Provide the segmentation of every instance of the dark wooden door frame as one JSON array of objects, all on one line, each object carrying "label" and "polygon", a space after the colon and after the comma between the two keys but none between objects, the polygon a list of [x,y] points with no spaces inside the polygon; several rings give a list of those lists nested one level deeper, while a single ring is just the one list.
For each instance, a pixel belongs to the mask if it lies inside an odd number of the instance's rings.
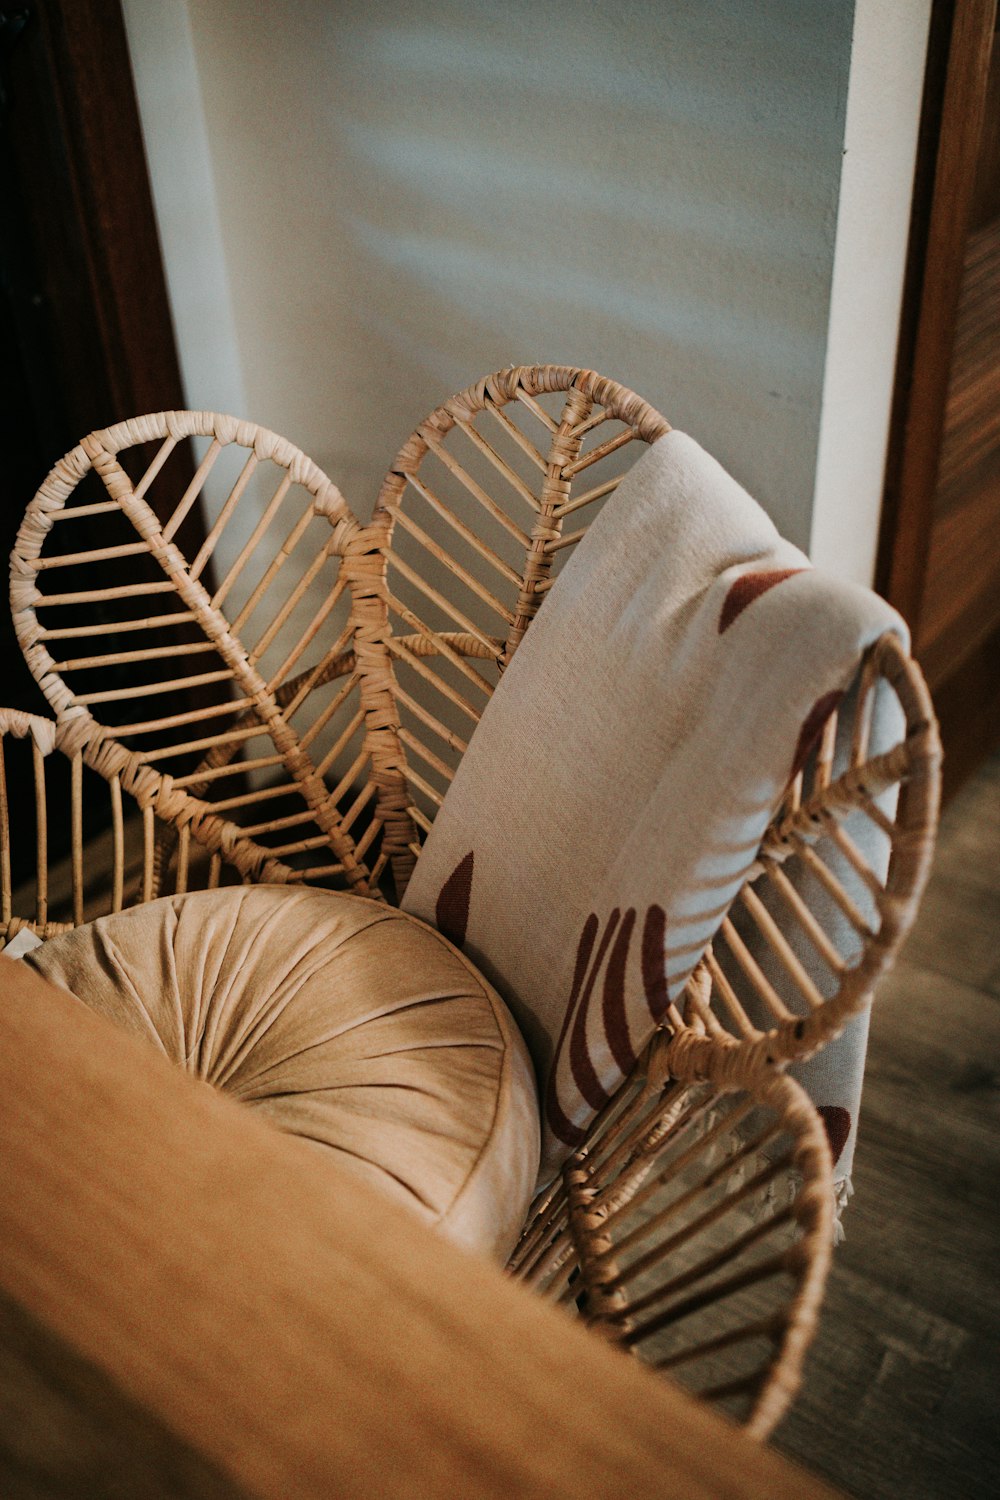
[{"label": "dark wooden door frame", "polygon": [[[16,142],[22,201],[29,218],[54,327],[70,419],[76,436],[125,416],[183,405],[182,386],[123,18],[118,0],[36,0],[31,4],[5,8],[27,14],[23,34],[12,43],[10,65],[14,90],[20,68],[30,74],[25,86],[36,91],[38,114]],[[72,275],[67,274],[68,256],[60,263],[58,237],[73,240]]]},{"label": "dark wooden door frame", "polygon": [[[88,432],[146,412],[181,408],[185,403],[120,0],[26,0],[0,7],[2,110],[0,137],[4,223],[0,227],[4,395],[0,405],[6,466],[0,504],[0,551],[9,551],[24,508],[51,465]],[[0,704],[47,714],[52,712],[21,658],[5,603],[0,600],[0,655],[5,667]],[[187,446],[178,449],[148,498],[162,520],[170,516],[195,470]],[[205,534],[202,514],[196,505],[178,530],[177,542],[189,557],[196,553]],[[33,860],[33,809],[28,798],[16,800],[15,853],[24,846]],[[58,858],[68,838],[68,809],[54,804],[49,824],[49,857]],[[210,700],[184,690],[170,706],[181,710],[225,695],[222,685]],[[70,550],[87,550],[90,521],[75,522]],[[165,662],[148,669],[169,677],[172,664]],[[137,466],[152,454],[149,449],[135,455]],[[75,677],[74,690],[88,686]]]},{"label": "dark wooden door frame", "polygon": [[[998,0],[933,0],[896,368],[875,586],[902,613],[915,635],[919,634],[958,307],[977,156],[983,123],[991,46]],[[936,695],[947,750],[946,785],[950,790],[996,738],[996,709],[974,700],[988,693],[996,671],[988,666],[995,640]],[[976,724],[968,720],[969,706],[980,716]]]}]

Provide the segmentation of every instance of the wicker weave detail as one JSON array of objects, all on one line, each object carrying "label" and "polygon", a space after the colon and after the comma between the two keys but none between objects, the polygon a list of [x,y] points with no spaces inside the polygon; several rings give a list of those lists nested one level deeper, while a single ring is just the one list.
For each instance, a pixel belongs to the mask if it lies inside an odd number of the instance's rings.
[{"label": "wicker weave detail", "polygon": [[[405,442],[383,482],[371,524],[361,525],[329,479],[295,447],[257,425],[206,412],[152,414],[93,434],[57,464],[28,508],[11,561],[11,606],[19,641],[55,719],[0,710],[0,940],[27,926],[44,937],[157,893],[242,880],[330,883],[378,896],[390,873],[400,896],[481,713],[562,566],[642,445],[670,431],[666,421],[636,394],[590,370],[548,365],[511,368],[486,377],[437,408]],[[930,863],[937,813],[941,746],[921,672],[893,636],[868,651],[851,692],[831,715],[770,825],[751,873],[712,945],[623,1086],[604,1106],[529,1219],[511,1271],[766,1435],[792,1396],[819,1303],[831,1237],[830,1155],[817,1112],[781,1069],[825,1044],[865,1004],[912,922]],[[191,483],[168,522],[160,521],[148,497],[179,444],[207,441]],[[210,509],[208,539],[193,560],[175,542],[180,523],[235,451],[243,467]],[[69,777],[71,815],[67,858],[50,862],[50,790],[55,777]],[[897,745],[869,754],[869,725],[876,692],[896,699],[904,727]],[[10,800],[32,788],[31,860],[11,849]],[[76,554],[63,540],[78,516],[93,516],[103,544]],[[156,695],[179,686],[207,698],[186,712],[157,717]],[[85,811],[107,799],[107,832],[85,850]],[[277,488],[256,508],[247,501],[269,464],[278,470]],[[126,457],[147,442],[159,445],[141,477],[130,478]],[[883,841],[888,871],[860,852],[860,830]],[[148,582],[115,582],[123,558],[139,559]],[[163,676],[189,657],[212,664],[190,676]],[[229,548],[225,576],[210,586],[209,566]],[[50,585],[70,568],[71,589]]]}]

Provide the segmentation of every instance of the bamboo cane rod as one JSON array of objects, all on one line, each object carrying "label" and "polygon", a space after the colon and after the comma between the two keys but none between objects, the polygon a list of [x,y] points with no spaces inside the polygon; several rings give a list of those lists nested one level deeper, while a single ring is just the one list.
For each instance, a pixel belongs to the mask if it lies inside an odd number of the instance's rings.
[{"label": "bamboo cane rod", "polygon": [[[608,1285],[617,1288],[627,1286],[724,1218],[748,1199],[765,1187],[790,1166],[793,1157],[789,1154],[780,1160],[769,1164],[665,1239],[659,1240],[644,1253],[619,1271]],[[705,1178],[653,1216],[649,1222],[651,1227],[638,1238],[629,1237],[633,1245],[664,1227],[680,1211],[694,1204],[703,1192],[731,1176],[733,1169],[749,1159],[760,1146],[755,1142],[744,1146],[731,1157],[709,1172]],[[764,1144],[781,1133],[777,1127],[760,1138]],[[668,1163],[660,1185],[673,1173]],[[615,1252],[620,1264],[621,1245],[616,1245]]]},{"label": "bamboo cane rod", "polygon": [[[356,653],[342,650],[343,642],[353,634],[355,626],[350,620],[336,643],[316,665],[275,686],[273,690],[287,721],[292,719],[314,690],[353,672],[356,667]],[[356,673],[351,680],[356,686],[358,680]]]},{"label": "bamboo cane rod", "polygon": [[175,589],[173,582],[168,580],[161,582],[138,583],[58,594],[40,595],[35,601],[35,608],[74,604],[88,604],[123,598],[174,593]]},{"label": "bamboo cane rod", "polygon": [[876,934],[855,904],[843,889],[839,882],[811,846],[797,834],[792,834],[792,840],[802,861],[823,885],[859,935],[865,939],[874,938]]},{"label": "bamboo cane rod", "polygon": [[892,848],[896,845],[899,835],[899,830],[896,821],[881,810],[870,798],[862,796],[858,799],[857,810],[875,824],[890,841]]},{"label": "bamboo cane rod", "polygon": [[176,869],[175,894],[180,895],[186,893],[188,887],[190,852],[190,825],[186,823],[180,826],[178,833]]},{"label": "bamboo cane rod", "polygon": [[163,528],[163,537],[168,543],[173,539],[203,489],[204,484],[224,446],[214,435],[210,444],[170,518]]},{"label": "bamboo cane rod", "polygon": [[315,836],[298,840],[284,845],[268,846],[269,852],[276,857],[286,857],[290,855],[305,852],[324,847],[329,847],[329,840],[325,834],[320,834]]},{"label": "bamboo cane rod", "polygon": [[339,863],[312,866],[305,869],[291,871],[287,878],[289,884],[296,883],[303,883],[319,879],[336,878],[344,873],[344,866]]},{"label": "bamboo cane rod", "polygon": [[[468,700],[430,668],[395,636],[387,636],[385,643],[390,654],[407,664],[415,673],[433,686],[438,692],[466,714],[477,725],[481,716]],[[409,623],[416,623],[416,617],[390,597],[390,607]],[[441,652],[450,661],[452,656],[446,651]],[[426,633],[429,637],[431,632],[425,628]]]},{"label": "bamboo cane rod", "polygon": [[488,401],[484,408],[485,413],[493,418],[499,426],[508,436],[525,454],[531,463],[544,474],[548,466],[546,460],[527,436],[511,420],[503,409]]},{"label": "bamboo cane rod", "polygon": [[862,666],[852,728],[849,762],[852,767],[859,767],[867,757],[876,686],[881,676],[877,656],[870,652],[866,656]]},{"label": "bamboo cane rod", "polygon": [[[344,814],[342,824],[345,830],[349,831],[357,819],[376,795],[377,789],[370,780],[366,780],[359,790],[357,795]],[[371,819],[367,834],[376,826],[375,821]]]},{"label": "bamboo cane rod", "polygon": [[[285,797],[292,797],[299,793],[299,786],[294,780],[270,785],[252,790],[227,799],[213,800],[211,805],[214,812],[229,811]],[[241,769],[247,769],[244,764]]]},{"label": "bamboo cane rod", "polygon": [[153,898],[153,877],[155,830],[155,815],[152,805],[145,805],[142,810],[143,832],[143,854],[141,899],[144,904]]},{"label": "bamboo cane rod", "polygon": [[[345,816],[344,825],[349,831],[355,819],[369,804],[378,791],[372,784],[368,783]],[[359,852],[359,857],[363,857],[384,827],[377,815],[373,815],[369,820],[367,828],[357,839],[356,846]],[[377,880],[377,876],[373,876],[373,886]]]},{"label": "bamboo cane rod", "polygon": [[315,512],[310,505],[304,511],[284,540],[270,564],[233,622],[231,628],[233,634],[237,636],[301,540],[315,516]]},{"label": "bamboo cane rod", "polygon": [[541,503],[526,484],[510,467],[470,422],[459,419],[455,422],[457,429],[463,432],[477,450],[481,453],[522,500],[524,500],[535,513],[540,513]]},{"label": "bamboo cane rod", "polygon": [[789,944],[771,914],[764,905],[752,885],[745,885],[740,894],[740,899],[753,919],[758,930],[810,1008],[817,1009],[824,1004],[824,997]]},{"label": "bamboo cane rod", "polygon": [[520,1278],[534,1276],[535,1256],[545,1252],[566,1228],[568,1212],[565,1193],[565,1186],[560,1174],[543,1196],[543,1205],[530,1211],[526,1227],[508,1263],[508,1271]]},{"label": "bamboo cane rod", "polygon": [[566,516],[614,492],[621,481],[621,476],[616,476],[594,487],[590,490],[555,507],[553,511],[553,518],[561,520]]},{"label": "bamboo cane rod", "polygon": [[76,506],[67,505],[62,508],[51,513],[52,522],[57,522],[112,513],[120,513],[120,507],[117,501],[108,500]]},{"label": "bamboo cane rod", "polygon": [[782,898],[788,910],[796,919],[819,955],[837,978],[841,977],[846,969],[846,964],[810,909],[781,866],[766,859],[763,863],[763,873]]},{"label": "bamboo cane rod", "polygon": [[615,420],[613,414],[600,405],[587,417],[572,428],[572,436],[578,440],[582,439],[588,432],[610,420]]},{"label": "bamboo cane rod", "polygon": [[206,889],[211,890],[217,889],[220,883],[222,868],[222,857],[217,853],[213,853],[210,857]]},{"label": "bamboo cane rod", "polygon": [[[526,550],[530,544],[530,537],[504,509],[477,482],[447,448],[428,433],[426,439],[428,449],[481,506]],[[412,472],[408,469],[402,477],[409,480],[412,476]]]},{"label": "bamboo cane rod", "polygon": [[362,727],[364,723],[364,708],[359,708],[317,766],[317,774],[323,776],[339,757],[351,739]]},{"label": "bamboo cane rod", "polygon": [[133,495],[138,498],[142,498],[148,491],[162,470],[167,460],[176,447],[177,439],[169,434],[162,442],[155,455],[133,490]]},{"label": "bamboo cane rod", "polygon": [[[496,597],[493,593],[441,546],[402,508],[386,503],[384,508],[404,530],[408,532],[428,554],[434,557],[455,577],[509,625],[513,623],[513,614]],[[389,563],[395,566],[429,597],[434,597],[435,591],[416,575],[407,575],[402,559],[394,552],[389,554]],[[472,634],[476,635],[485,642],[487,638],[466,618],[456,612],[451,616]],[[437,594],[435,601],[442,608],[450,612],[441,595]],[[521,580],[511,571],[518,587]]]},{"label": "bamboo cane rod", "polygon": [[70,671],[123,665],[138,662],[155,661],[213,651],[214,647],[210,641],[204,640],[199,642],[169,646],[146,650],[139,649],[115,653],[57,661],[53,664],[53,671]]},{"label": "bamboo cane rod", "polygon": [[572,1250],[572,1241],[568,1232],[568,1221],[569,1209],[562,1175],[557,1180],[561,1190],[561,1197],[543,1217],[535,1232],[534,1237],[526,1248],[520,1247],[521,1255],[516,1264],[512,1261],[509,1268],[519,1279],[536,1284],[544,1279],[550,1267],[555,1264],[566,1249]]},{"label": "bamboo cane rod", "polygon": [[198,580],[214,551],[218,541],[258,465],[257,455],[251,451],[244,463],[229,495],[225,501],[215,522],[209,531],[189,568],[190,577]]},{"label": "bamboo cane rod", "polygon": [[438,772],[449,783],[454,779],[454,769],[448,766],[415,735],[404,727],[400,727],[399,735],[404,744],[428,765]]},{"label": "bamboo cane rod", "polygon": [[48,888],[47,801],[46,796],[44,758],[37,741],[31,737],[36,831],[36,922],[43,927],[47,920]]},{"label": "bamboo cane rod", "polygon": [[217,671],[161,682],[156,682],[129,687],[75,695],[73,700],[75,704],[83,706],[98,703],[125,701],[143,697],[157,696],[187,688],[205,686],[213,683],[233,680],[235,675],[229,667]]},{"label": "bamboo cane rod", "polygon": [[[408,814],[426,836],[431,830],[431,823],[423,813],[416,805],[411,803],[407,807]],[[410,851],[417,857],[421,851],[419,845],[410,845]]]},{"label": "bamboo cane rod", "polygon": [[293,482],[291,474],[286,472],[261,515],[250,536],[212,597],[212,608],[220,608],[268,529],[291,487]]},{"label": "bamboo cane rod", "polygon": [[[313,668],[307,669],[295,679],[288,679],[291,669],[309,647],[344,594],[347,581],[339,577],[299,638],[267,683],[268,692],[277,693],[281,687],[293,694],[287,704],[281,704],[290,716],[327,669],[344,654],[344,649],[354,630],[353,621],[349,621],[334,647],[329,650]],[[266,645],[258,643],[249,659],[256,660],[255,654],[266,649]],[[324,562],[329,554],[323,554]]]},{"label": "bamboo cane rod", "polygon": [[163,629],[196,622],[196,615],[191,611],[184,610],[175,612],[115,622],[104,622],[93,625],[77,625],[66,627],[39,629],[37,639],[46,641],[96,637],[114,634]]},{"label": "bamboo cane rod", "polygon": [[123,903],[125,858],[124,853],[124,834],[121,786],[119,775],[115,772],[110,779],[110,795],[112,818],[112,912],[121,911]]},{"label": "bamboo cane rod", "polygon": [[[702,1281],[709,1276],[738,1260],[742,1255],[776,1230],[791,1224],[793,1220],[793,1209],[787,1206],[768,1219],[762,1220],[705,1257],[702,1261],[682,1271],[665,1283],[643,1294],[627,1307],[632,1318],[648,1311]],[[711,1287],[702,1295],[708,1297],[698,1308],[711,1304],[718,1287]],[[665,1325],[655,1316],[647,1327],[649,1333],[657,1331]],[[788,1270],[786,1254],[782,1253],[783,1269]],[[636,1337],[644,1337],[636,1326]],[[684,1315],[696,1309],[690,1307]]]},{"label": "bamboo cane rod", "polygon": [[[459,610],[430,585],[426,584],[412,568],[393,553],[388,560],[395,569],[466,632],[476,638],[488,649],[492,643],[491,638],[476,626]],[[440,634],[424,624],[390,592],[387,596],[387,605],[409,623],[421,628],[423,633],[435,636],[439,649],[438,653],[452,662],[466,678],[481,690],[488,699],[492,694],[492,687],[461,655],[450,648]]]},{"label": "bamboo cane rod", "polygon": [[563,474],[568,480],[639,437],[637,430],[630,427],[581,456],[564,468]]},{"label": "bamboo cane rod", "polygon": [[335,715],[357,687],[359,679],[357,673],[353,673],[313,722],[308,729],[303,732],[300,742],[303,749],[307,749],[326,725]]},{"label": "bamboo cane rod", "polygon": [[796,1019],[766,977],[742,940],[730,918],[726,916],[721,923],[720,932],[758,999],[762,1002],[776,1019],[780,1021]]},{"label": "bamboo cane rod", "polygon": [[737,1378],[700,1389],[693,1392],[697,1399],[710,1403],[723,1401],[742,1394],[756,1393],[767,1370],[762,1370],[743,1377]]},{"label": "bamboo cane rod", "polygon": [[[200,709],[193,709],[155,719],[114,726],[115,738],[128,737],[156,732],[162,729],[176,727],[228,716],[253,707],[255,700],[251,698],[225,699]],[[224,739],[241,726],[242,721],[219,733]],[[171,754],[178,747],[170,747]],[[144,753],[143,759],[151,758]]]},{"label": "bamboo cane rod", "polygon": [[[443,799],[442,795],[435,791],[411,766],[407,768],[407,778],[416,788],[424,793],[438,808],[442,805]],[[429,831],[429,826],[425,831]]]},{"label": "bamboo cane rod", "polygon": [[586,527],[575,532],[566,534],[560,537],[551,539],[545,543],[544,550],[547,555],[552,555],[560,551],[577,544],[586,533]]},{"label": "bamboo cane rod", "polygon": [[[721,1112],[719,1118],[679,1153],[671,1156],[662,1171],[676,1177],[708,1149],[743,1121],[755,1106],[752,1097],[746,1097],[736,1105]],[[636,1193],[623,1202],[608,1209],[605,1214],[605,1223],[612,1230],[622,1219],[635,1212],[660,1190],[663,1180],[663,1172],[659,1172]],[[671,1145],[679,1144],[692,1128],[719,1106],[719,1095],[713,1090],[682,1123],[671,1140]],[[619,1250],[626,1250],[643,1237],[643,1225],[638,1226],[616,1242]],[[711,1169],[704,1183],[699,1182],[688,1196],[701,1191],[705,1185],[711,1185],[715,1169]],[[676,1200],[663,1211],[667,1218],[679,1207],[684,1206],[683,1200]],[[605,1198],[617,1184],[613,1183],[604,1191]]]},{"label": "bamboo cane rod", "polygon": [[240,824],[240,833],[247,837],[256,837],[260,835],[274,833],[313,822],[313,815],[312,810],[307,808],[299,812],[280,818],[255,824],[246,825]]},{"label": "bamboo cane rod", "polygon": [[149,549],[144,541],[103,547],[75,553],[60,554],[36,559],[34,566],[37,571],[41,571],[76,565],[149,554]]},{"label": "bamboo cane rod", "polygon": [[[284,758],[280,755],[271,755],[247,761],[241,761],[206,770],[200,770],[185,776],[172,778],[172,786],[177,789],[182,789],[205,782],[218,780],[236,774],[246,774],[252,771],[263,770],[284,765]],[[296,789],[295,783],[289,783],[290,789]]]},{"label": "bamboo cane rod", "polygon": [[[748,1037],[755,1037],[761,1034],[759,1030],[751,1021],[728,978],[722,969],[711,947],[706,953],[706,961],[712,980],[712,995],[718,994],[733,1023],[742,1035]],[[702,1006],[703,1002],[691,995],[711,1034],[713,1028],[709,1021],[709,1016],[719,1024],[710,1006]]]},{"label": "bamboo cane rod", "polygon": [[84,918],[83,817],[83,752],[78,750],[73,754],[71,762],[71,883],[73,920],[74,926],[82,925]]},{"label": "bamboo cane rod", "polygon": [[[297,585],[288,595],[271,622],[248,653],[248,660],[255,663],[260,659],[289,618],[317,576],[328,563],[332,541],[328,541],[325,547],[319,550],[313,560],[303,573]],[[314,617],[312,635],[318,630],[323,620],[336,603],[336,599],[325,601],[319,613],[318,618]],[[298,645],[303,651],[307,647],[309,639],[300,637]]]},{"label": "bamboo cane rod", "polygon": [[842,825],[831,817],[828,826],[828,831],[830,838],[872,895],[881,913],[881,906],[886,894],[884,884],[870,866]]},{"label": "bamboo cane rod", "polygon": [[397,701],[407,709],[451,748],[463,755],[468,748],[468,743],[443,725],[437,718],[414,699],[400,686],[396,681],[393,686],[393,694]]},{"label": "bamboo cane rod", "polygon": [[234,727],[222,733],[204,737],[142,753],[143,763],[152,765],[166,759],[218,746],[233,746],[255,738],[266,737],[266,729],[257,723],[241,730]]},{"label": "bamboo cane rod", "polygon": [[363,748],[348,770],[329,794],[329,802],[334,808],[352,787],[357,777],[368,762],[368,754],[367,749]]},{"label": "bamboo cane rod", "polygon": [[646,1154],[659,1140],[661,1119],[669,1114],[671,1134],[678,1140],[700,1120],[711,1106],[712,1097],[700,1101],[689,1085],[668,1084],[658,1094],[641,1090],[606,1129],[595,1125],[584,1144],[576,1154],[581,1161],[590,1163],[591,1174],[598,1183],[604,1178],[612,1179],[598,1196],[597,1205],[610,1221],[612,1214],[609,1193],[618,1190],[621,1177],[635,1158]]},{"label": "bamboo cane rod", "polygon": [[[520,587],[523,581],[518,573],[507,563],[473,530],[458,518],[453,512],[418,475],[411,473],[406,476],[409,485],[474,550],[509,582],[513,583],[515,587]],[[386,503],[383,508],[390,514],[400,516],[402,507]]]},{"label": "bamboo cane rod", "polygon": [[557,424],[532,396],[522,389],[518,389],[514,398],[535,416],[551,433],[555,433],[557,429]]}]

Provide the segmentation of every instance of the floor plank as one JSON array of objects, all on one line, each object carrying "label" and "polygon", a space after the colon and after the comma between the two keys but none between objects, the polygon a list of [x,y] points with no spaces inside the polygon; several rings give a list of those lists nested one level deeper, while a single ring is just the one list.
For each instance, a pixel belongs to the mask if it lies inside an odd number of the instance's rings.
[{"label": "floor plank", "polygon": [[953,800],[943,821],[935,867],[917,924],[902,960],[882,987],[873,1017],[853,1200],[845,1215],[846,1240],[836,1253],[823,1320],[809,1360],[804,1391],[776,1437],[775,1443],[861,1500],[989,1500],[1000,1492],[1000,1309],[997,1292],[1000,1179],[1000,758],[995,759]]}]

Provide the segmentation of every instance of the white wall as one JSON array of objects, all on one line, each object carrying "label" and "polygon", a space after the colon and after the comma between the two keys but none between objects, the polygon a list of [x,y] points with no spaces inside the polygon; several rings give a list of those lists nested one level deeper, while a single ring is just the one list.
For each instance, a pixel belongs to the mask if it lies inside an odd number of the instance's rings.
[{"label": "white wall", "polygon": [[858,0],[856,8],[826,360],[809,554],[817,564],[866,585],[873,580],[918,130],[931,0]]},{"label": "white wall", "polygon": [[585,0],[340,0],[274,0],[259,6],[228,0],[124,0],[189,404],[232,407],[286,434],[313,455],[364,515],[395,449],[418,419],[452,391],[500,365],[545,360],[594,365],[635,388],[703,442],[759,497],[792,540],[809,545],[821,417],[854,4],[849,0],[622,0],[612,8]]}]

